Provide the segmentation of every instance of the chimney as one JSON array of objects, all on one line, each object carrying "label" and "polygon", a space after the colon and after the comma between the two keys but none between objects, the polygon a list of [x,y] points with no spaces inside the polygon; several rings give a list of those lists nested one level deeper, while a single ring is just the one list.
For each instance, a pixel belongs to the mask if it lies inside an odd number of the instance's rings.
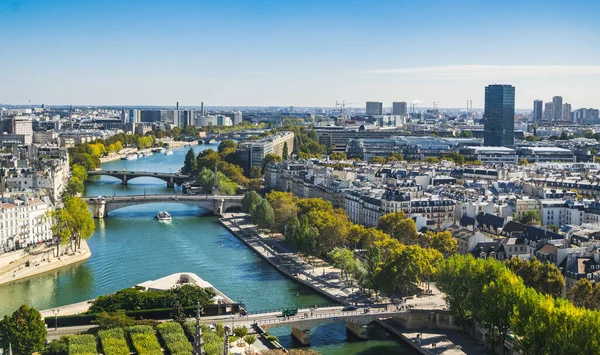
[{"label": "chimney", "polygon": [[179,110],[179,102],[176,102],[176,110]]}]

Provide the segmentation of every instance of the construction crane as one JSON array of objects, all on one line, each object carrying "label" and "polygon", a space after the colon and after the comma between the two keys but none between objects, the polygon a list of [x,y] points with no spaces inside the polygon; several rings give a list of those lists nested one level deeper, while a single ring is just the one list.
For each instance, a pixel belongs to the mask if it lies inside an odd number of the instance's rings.
[{"label": "construction crane", "polygon": [[358,103],[345,103],[345,101],[344,99],[341,103],[337,101],[335,103],[336,110],[340,109],[340,113],[338,117],[338,119],[340,122],[343,118],[343,113],[346,106],[347,105],[351,105],[356,104]]}]

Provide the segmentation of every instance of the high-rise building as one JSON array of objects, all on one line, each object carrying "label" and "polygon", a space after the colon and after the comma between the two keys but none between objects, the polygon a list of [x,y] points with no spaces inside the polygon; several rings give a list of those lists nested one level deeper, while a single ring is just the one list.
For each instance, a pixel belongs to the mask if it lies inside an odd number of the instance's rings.
[{"label": "high-rise building", "polygon": [[241,111],[237,111],[233,113],[233,124],[236,125],[242,123],[243,119],[242,113]]},{"label": "high-rise building", "polygon": [[366,115],[369,116],[378,116],[383,114],[382,102],[366,102]]},{"label": "high-rise building", "polygon": [[534,100],[533,107],[533,122],[534,122],[538,123],[542,121],[543,117],[543,101],[541,100]]},{"label": "high-rise building", "polygon": [[514,127],[515,105],[515,87],[511,85],[490,85],[485,88],[484,130],[484,146],[504,146],[506,147],[514,145]]},{"label": "high-rise building", "polygon": [[551,102],[546,102],[544,106],[544,112],[543,117],[544,121],[551,121],[553,117],[553,103]]},{"label": "high-rise building", "polygon": [[560,96],[556,96],[554,97],[553,98],[553,115],[552,120],[555,121],[559,121],[563,120],[563,98]]},{"label": "high-rise building", "polygon": [[564,103],[562,107],[563,113],[562,112],[563,120],[572,121],[571,116],[571,110],[572,112],[571,104],[567,103]]},{"label": "high-rise building", "polygon": [[392,115],[407,115],[408,111],[407,106],[407,102],[393,102],[392,107]]}]

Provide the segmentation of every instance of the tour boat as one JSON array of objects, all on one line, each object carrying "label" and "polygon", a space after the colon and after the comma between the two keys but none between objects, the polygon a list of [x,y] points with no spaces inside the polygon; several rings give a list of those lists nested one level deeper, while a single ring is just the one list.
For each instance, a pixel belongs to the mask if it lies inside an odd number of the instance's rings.
[{"label": "tour boat", "polygon": [[170,222],[172,219],[171,215],[166,211],[161,211],[157,213],[156,219],[161,222]]},{"label": "tour boat", "polygon": [[167,155],[173,155],[174,154],[173,151],[168,151],[164,154]]}]

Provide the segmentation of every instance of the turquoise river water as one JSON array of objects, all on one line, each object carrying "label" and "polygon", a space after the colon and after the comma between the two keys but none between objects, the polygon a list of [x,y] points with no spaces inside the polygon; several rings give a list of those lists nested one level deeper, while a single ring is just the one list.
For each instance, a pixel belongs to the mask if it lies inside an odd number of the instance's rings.
[{"label": "turquoise river water", "polygon": [[[93,255],[87,261],[9,284],[0,286],[0,315],[10,313],[24,303],[40,309],[50,308],[86,300],[149,280],[155,279],[177,272],[194,272],[233,299],[243,298],[248,310],[266,310],[289,306],[332,303],[327,298],[285,277],[255,254],[216,221],[209,212],[193,206],[166,203],[134,206],[111,212],[108,218],[96,222],[96,231],[88,242]],[[347,339],[344,324],[332,323],[313,329],[311,337],[312,348],[326,355],[381,354],[414,354],[407,346],[392,339],[380,329],[371,329],[376,340],[357,342]],[[124,186],[115,177],[92,177],[86,185],[85,196],[174,193],[174,188],[167,188],[165,182],[152,178],[136,178]],[[115,170],[173,172],[181,168],[187,148],[177,148],[172,155],[157,154],[131,161],[115,161],[102,164],[102,169]],[[272,331],[286,347],[292,345],[289,329],[279,328]],[[171,224],[158,223],[153,218],[158,210],[168,210],[174,218]],[[216,145],[194,146],[196,152],[208,148],[216,149]]]}]

